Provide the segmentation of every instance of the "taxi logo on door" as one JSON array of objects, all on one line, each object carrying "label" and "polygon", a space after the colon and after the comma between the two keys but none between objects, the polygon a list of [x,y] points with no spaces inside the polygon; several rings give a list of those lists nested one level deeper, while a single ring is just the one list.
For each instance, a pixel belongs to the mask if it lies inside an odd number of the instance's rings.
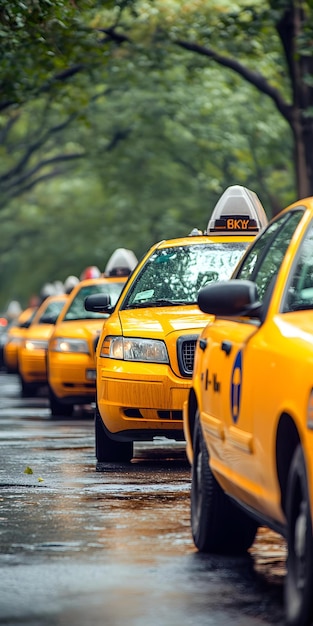
[{"label": "taxi logo on door", "polygon": [[243,352],[239,351],[236,357],[233,368],[231,382],[231,410],[233,422],[237,423],[239,417],[241,394],[242,372],[242,353]]}]

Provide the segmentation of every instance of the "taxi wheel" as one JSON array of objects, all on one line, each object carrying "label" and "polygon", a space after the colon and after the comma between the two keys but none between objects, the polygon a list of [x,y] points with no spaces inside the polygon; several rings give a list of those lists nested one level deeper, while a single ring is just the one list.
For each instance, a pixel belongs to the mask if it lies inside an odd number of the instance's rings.
[{"label": "taxi wheel", "polygon": [[24,398],[29,398],[35,396],[37,392],[37,387],[35,384],[26,382],[20,375],[21,395]]},{"label": "taxi wheel", "polygon": [[53,392],[49,385],[49,399],[51,415],[55,417],[63,416],[68,417],[72,416],[74,407],[73,404],[68,404],[61,402]]},{"label": "taxi wheel", "polygon": [[257,523],[235,506],[225,494],[216,480],[209,466],[209,454],[203,437],[198,413],[196,418],[193,443],[194,453],[192,468],[191,493],[191,524],[194,543],[200,552],[206,552],[218,554],[231,554],[235,555],[244,554],[253,543],[257,529]]},{"label": "taxi wheel", "polygon": [[290,626],[305,626],[312,623],[313,615],[313,598],[312,594],[313,582],[313,548],[312,525],[310,510],[310,500],[304,455],[301,446],[297,446],[291,465],[288,479],[286,508],[288,556],[287,561],[287,572],[285,584],[285,599],[286,623]]},{"label": "taxi wheel", "polygon": [[101,417],[97,408],[95,414],[95,437],[96,457],[99,462],[129,462],[133,456],[133,441],[125,442],[118,442],[108,437],[105,431]]}]

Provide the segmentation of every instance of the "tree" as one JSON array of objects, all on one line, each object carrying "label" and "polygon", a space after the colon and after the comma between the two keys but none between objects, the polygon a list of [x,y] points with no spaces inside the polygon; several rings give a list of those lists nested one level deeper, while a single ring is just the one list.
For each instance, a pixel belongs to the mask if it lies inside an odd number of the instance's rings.
[{"label": "tree", "polygon": [[[234,72],[272,100],[279,112],[289,125],[293,136],[295,169],[298,196],[302,197],[313,194],[313,153],[312,149],[313,129],[313,16],[310,0],[264,0],[229,2],[186,2],[182,0],[174,0],[168,4],[157,1],[149,8],[146,2],[132,0],[124,3],[126,11],[124,24],[121,20],[116,26],[102,29],[108,36],[121,40],[121,33],[126,32],[124,41],[131,42],[131,35],[138,43],[138,28],[136,22],[149,33],[151,46],[161,47],[170,41],[175,45],[211,60],[215,63]],[[133,31],[129,28],[132,22]]]},{"label": "tree", "polygon": [[[105,42],[99,43],[99,33],[90,25],[96,6],[88,0],[75,1],[59,0],[30,0],[26,3],[16,0],[6,2],[0,1],[0,40],[2,44],[0,68],[0,146],[2,157],[0,176],[0,209],[4,208],[12,199],[32,189],[38,184],[72,171],[78,160],[87,157],[84,149],[76,141],[67,142],[65,131],[83,117],[88,100],[95,95],[89,90],[98,66],[105,72],[106,58],[104,52]],[[109,147],[116,138],[110,137],[108,141]]]},{"label": "tree", "polygon": [[270,97],[281,114],[290,126],[293,135],[297,186],[299,197],[305,197],[313,194],[313,153],[312,149],[313,131],[313,13],[309,3],[302,0],[271,0],[269,9],[263,9],[257,13],[251,6],[237,13],[236,18],[240,24],[244,13],[250,13],[252,19],[262,26],[271,19],[280,40],[285,59],[290,84],[291,102],[287,101],[281,90],[270,84],[263,75],[250,69],[235,58],[222,55],[210,48],[190,41],[179,40],[175,41],[180,46],[211,58],[219,64],[236,72],[260,91]]},{"label": "tree", "polygon": [[0,75],[0,110],[23,104],[30,99],[44,93],[54,94],[55,99],[70,79],[92,63],[96,64],[98,44],[96,31],[89,24],[93,14],[93,9],[89,0],[53,0],[28,0],[24,2],[17,0],[0,0],[0,32],[1,52]]},{"label": "tree", "polygon": [[[185,42],[212,49],[217,55],[233,59],[240,57],[242,65],[260,75],[288,101],[289,89],[280,42],[269,8],[266,22],[261,0],[254,20],[248,10],[226,11],[228,1],[180,0],[145,2],[138,0],[123,0],[107,2],[45,2],[13,0],[4,7],[15,7],[22,26],[12,21],[4,36],[8,43],[0,70],[0,82],[7,69],[7,80],[2,81],[0,124],[1,169],[0,174],[0,200],[2,237],[0,248],[3,271],[0,291],[1,299],[19,297],[25,302],[29,289],[36,290],[47,280],[64,279],[67,274],[79,274],[85,265],[96,264],[102,269],[110,253],[118,246],[131,247],[139,258],[156,240],[188,233],[195,226],[205,228],[211,212],[220,195],[229,184],[244,184],[258,193],[269,216],[294,199],[295,192],[292,173],[291,140],[286,120],[267,93],[258,91],[252,81],[242,80],[242,75],[203,53],[191,53]],[[29,20],[27,9],[40,5],[48,14],[33,14]],[[37,42],[36,35],[42,29],[45,36]],[[0,32],[3,19],[0,0]],[[16,72],[9,71],[15,61]],[[29,54],[25,56],[26,41]]]}]

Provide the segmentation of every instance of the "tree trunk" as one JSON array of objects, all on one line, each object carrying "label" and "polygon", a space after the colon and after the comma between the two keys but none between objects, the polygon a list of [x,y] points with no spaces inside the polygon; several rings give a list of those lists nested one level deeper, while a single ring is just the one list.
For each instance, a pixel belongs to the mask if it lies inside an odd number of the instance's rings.
[{"label": "tree trunk", "polygon": [[309,118],[306,119],[301,112],[294,110],[294,120],[292,124],[292,129],[294,137],[295,154],[296,176],[298,197],[301,198],[313,196],[313,152],[312,148],[313,144],[313,120]]},{"label": "tree trunk", "polygon": [[313,107],[313,89],[310,85],[313,73],[313,62],[311,49],[312,44],[306,31],[307,15],[308,8],[303,0],[289,0],[286,5],[277,24],[277,31],[283,47],[291,81],[292,97],[291,113],[288,120],[292,130],[294,139],[294,155],[298,197],[302,198],[313,195],[313,117],[312,113]]}]

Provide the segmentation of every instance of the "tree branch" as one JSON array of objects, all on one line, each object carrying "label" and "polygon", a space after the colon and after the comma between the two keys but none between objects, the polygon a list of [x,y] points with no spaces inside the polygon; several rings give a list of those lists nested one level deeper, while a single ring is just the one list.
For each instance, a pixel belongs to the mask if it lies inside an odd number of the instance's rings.
[{"label": "tree branch", "polygon": [[174,43],[180,47],[210,58],[219,64],[232,70],[244,78],[248,82],[254,86],[260,91],[271,98],[279,111],[292,127],[292,106],[287,104],[287,103],[281,96],[278,90],[271,86],[262,75],[249,69],[236,60],[219,54],[213,50],[204,46],[198,44],[194,42],[190,42],[182,40],[176,40]]},{"label": "tree branch", "polygon": [[111,152],[116,146],[119,142],[128,137],[128,136],[131,132],[131,128],[119,131],[120,130],[116,131],[112,138],[108,144],[105,149],[106,152]]},{"label": "tree branch", "polygon": [[0,209],[4,208],[8,204],[8,200],[12,200],[12,199],[21,195],[32,188],[39,183],[56,177],[63,173],[62,170],[57,170],[57,169],[45,174],[39,176],[26,184],[11,191],[11,192],[0,204]]},{"label": "tree branch", "polygon": [[31,178],[38,172],[44,168],[55,164],[63,162],[67,162],[86,157],[86,152],[81,152],[79,153],[72,153],[61,155],[54,156],[48,159],[44,159],[39,162],[31,169],[27,171],[17,179],[10,181],[10,187],[15,186],[21,186],[26,180]]},{"label": "tree branch", "polygon": [[0,176],[0,182],[4,182],[9,179],[11,179],[15,176],[19,174],[26,165],[30,159],[34,152],[35,152],[47,141],[49,137],[56,133],[61,131],[68,126],[75,117],[73,113],[67,119],[60,123],[55,125],[49,129],[34,142],[27,149],[22,157],[14,167],[9,170],[4,174]]},{"label": "tree branch", "polygon": [[119,44],[121,44],[125,42],[132,43],[130,38],[126,35],[118,33],[116,31],[114,27],[110,27],[108,28],[104,28],[98,29],[98,33],[99,32],[105,33],[108,37],[104,38],[99,43],[103,43],[109,40],[112,40]]}]

